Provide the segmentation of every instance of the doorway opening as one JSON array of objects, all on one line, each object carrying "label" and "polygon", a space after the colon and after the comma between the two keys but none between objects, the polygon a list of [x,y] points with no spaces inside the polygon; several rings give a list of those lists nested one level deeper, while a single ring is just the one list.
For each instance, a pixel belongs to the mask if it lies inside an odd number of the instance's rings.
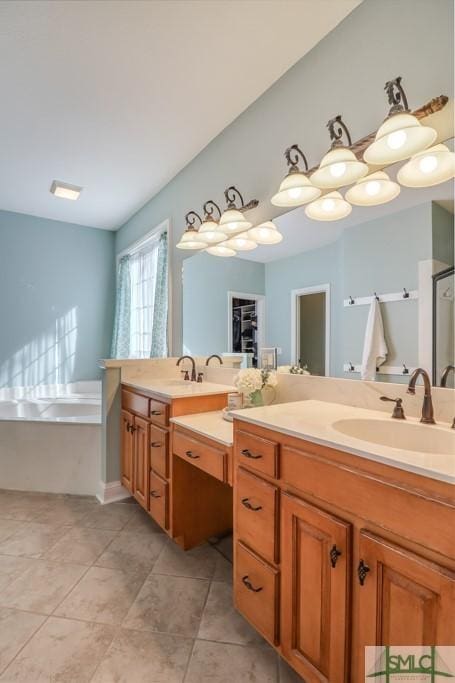
[{"label": "doorway opening", "polygon": [[228,292],[228,347],[229,353],[244,355],[248,367],[258,367],[259,350],[263,345],[264,313],[264,296],[253,294],[233,292]]},{"label": "doorway opening", "polygon": [[330,371],[330,285],[326,284],[292,291],[291,296],[292,313],[291,317],[292,363],[306,368],[312,375],[323,376],[328,376]]}]

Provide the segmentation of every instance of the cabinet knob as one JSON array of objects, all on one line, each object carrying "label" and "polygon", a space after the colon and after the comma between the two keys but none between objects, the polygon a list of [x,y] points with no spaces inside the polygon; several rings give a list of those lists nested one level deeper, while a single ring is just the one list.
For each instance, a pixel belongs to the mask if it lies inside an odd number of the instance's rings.
[{"label": "cabinet knob", "polygon": [[133,425],[130,425],[129,431],[132,433],[134,433],[135,432],[137,428]]},{"label": "cabinet knob", "polygon": [[162,414],[160,410],[152,410],[151,413],[151,415],[156,416],[158,416]]},{"label": "cabinet knob", "polygon": [[156,490],[151,490],[150,493],[151,497],[155,498],[159,498],[162,496],[155,491]]},{"label": "cabinet knob", "polygon": [[261,587],[255,588],[249,580],[249,579],[248,575],[246,575],[242,577],[242,581],[246,588],[251,591],[257,593],[263,590],[263,588]]},{"label": "cabinet knob", "polygon": [[258,459],[262,458],[262,455],[260,454],[255,454],[257,455],[252,454],[250,450],[248,449],[243,449],[241,452],[241,454],[248,458],[253,459]]},{"label": "cabinet knob", "polygon": [[357,571],[360,585],[363,586],[367,575],[370,571],[370,567],[366,564],[364,562],[362,558],[359,563]]},{"label": "cabinet knob", "polygon": [[245,507],[250,510],[253,511],[258,511],[262,509],[262,506],[254,506],[250,503],[249,498],[243,498],[241,501],[244,506]]},{"label": "cabinet knob", "polygon": [[342,554],[340,550],[337,547],[335,543],[331,548],[330,553],[330,559],[332,568],[335,568],[337,563],[338,557]]},{"label": "cabinet knob", "polygon": [[158,448],[162,446],[161,442],[151,442],[151,447],[156,448]]},{"label": "cabinet knob", "polygon": [[186,450],[186,454],[189,458],[193,459],[197,459],[201,456],[193,454],[192,451],[188,450],[187,452]]}]

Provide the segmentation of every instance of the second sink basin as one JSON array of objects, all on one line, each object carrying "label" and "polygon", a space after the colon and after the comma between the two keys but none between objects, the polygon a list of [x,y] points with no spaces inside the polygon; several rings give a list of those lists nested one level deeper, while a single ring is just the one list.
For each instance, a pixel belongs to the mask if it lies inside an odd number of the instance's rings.
[{"label": "second sink basin", "polygon": [[430,425],[423,425],[401,421],[360,418],[340,419],[332,425],[335,430],[343,434],[372,443],[403,450],[442,455],[455,455],[455,431],[446,430]]}]

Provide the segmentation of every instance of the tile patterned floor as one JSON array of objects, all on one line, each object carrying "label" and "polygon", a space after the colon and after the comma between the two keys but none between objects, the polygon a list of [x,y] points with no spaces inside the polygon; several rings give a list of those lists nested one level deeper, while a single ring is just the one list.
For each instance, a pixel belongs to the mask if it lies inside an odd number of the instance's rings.
[{"label": "tile patterned floor", "polygon": [[0,491],[0,683],[230,683],[302,683],[301,679],[289,668],[232,607],[232,542],[223,538],[215,547],[209,544],[184,552],[167,538],[148,516],[132,501],[101,506],[90,498],[43,494]]}]

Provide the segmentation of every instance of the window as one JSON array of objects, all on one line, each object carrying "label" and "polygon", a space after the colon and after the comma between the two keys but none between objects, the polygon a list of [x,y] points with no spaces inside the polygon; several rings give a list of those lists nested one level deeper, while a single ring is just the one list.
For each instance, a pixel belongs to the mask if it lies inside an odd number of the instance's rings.
[{"label": "window", "polygon": [[168,250],[166,230],[157,230],[120,257],[118,269],[115,321],[111,353],[112,358],[139,358],[162,357],[167,355],[168,276]]}]

